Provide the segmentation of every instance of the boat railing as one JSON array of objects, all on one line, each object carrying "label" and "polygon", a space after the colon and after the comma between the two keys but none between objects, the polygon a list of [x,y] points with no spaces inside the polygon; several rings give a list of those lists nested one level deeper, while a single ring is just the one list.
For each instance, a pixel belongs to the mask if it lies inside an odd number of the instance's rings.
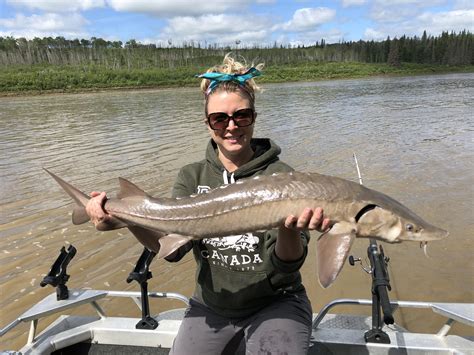
[{"label": "boat railing", "polygon": [[[38,322],[41,318],[86,304],[90,304],[97,313],[99,317],[103,319],[108,317],[98,302],[99,300],[107,297],[112,298],[131,298],[140,310],[141,308],[141,292],[131,291],[97,290],[93,290],[71,289],[69,298],[65,300],[57,300],[56,293],[52,293],[36,304],[12,322],[0,330],[0,337],[7,333],[21,323],[31,322],[27,343],[30,344],[35,340]],[[470,326],[474,326],[474,303],[450,303],[405,301],[391,300],[391,305],[394,311],[397,307],[426,309],[430,309],[435,313],[448,318],[446,322],[437,333],[436,335],[440,337],[446,336],[456,321]],[[314,319],[313,324],[313,329],[317,329],[330,310],[337,306],[344,305],[353,305],[372,306],[372,300],[368,299],[355,299],[344,298],[333,300],[323,307]],[[148,298],[161,298],[172,299],[180,301],[185,305],[189,305],[189,299],[185,296],[181,294],[172,292],[148,292]]]},{"label": "boat railing", "polygon": [[[164,298],[182,301],[185,305],[189,305],[189,299],[182,294],[171,292],[148,292],[147,281],[152,277],[149,266],[156,253],[150,251],[145,248],[134,269],[127,278],[127,282],[138,281],[142,292],[130,291],[96,290],[86,289],[76,289],[68,290],[66,283],[70,277],[66,272],[67,265],[77,251],[72,245],[67,250],[63,247],[58,258],[53,265],[49,273],[42,282],[41,286],[51,285],[56,287],[56,292],[49,295],[34,305],[15,320],[0,330],[0,337],[23,322],[31,322],[28,338],[28,344],[34,343],[36,335],[38,322],[41,318],[86,304],[90,304],[101,319],[109,318],[97,301],[107,297],[118,298],[131,298],[142,312],[142,318],[136,325],[136,329],[155,329],[158,325],[158,321],[149,314],[148,298]],[[436,335],[440,337],[446,336],[456,321],[472,326],[474,325],[474,303],[439,303],[408,301],[387,301],[384,310],[390,313],[398,307],[429,308],[434,312],[448,319]],[[380,301],[374,298],[372,300],[366,299],[335,299],[324,306],[313,321],[313,329],[317,330],[323,319],[332,308],[338,305],[357,305],[372,306],[376,300],[378,309]],[[378,327],[380,322],[373,322],[373,327]],[[381,260],[385,260],[382,251],[380,255]],[[376,311],[376,317],[380,318]]]},{"label": "boat railing", "polygon": [[28,339],[28,343],[32,343],[36,335],[38,320],[48,315],[60,312],[85,304],[91,304],[101,319],[107,318],[106,314],[97,301],[105,297],[130,297],[142,312],[142,318],[136,325],[136,329],[154,329],[159,325],[155,318],[151,316],[148,302],[149,298],[166,298],[179,300],[188,305],[189,301],[188,298],[181,294],[172,292],[148,292],[148,280],[153,276],[149,269],[150,264],[156,255],[156,253],[145,248],[139,258],[134,269],[127,278],[127,284],[136,281],[140,286],[141,292],[127,291],[87,290],[69,290],[66,284],[70,277],[67,273],[67,268],[69,263],[76,254],[76,249],[73,245],[69,245],[68,250],[63,246],[60,251],[59,255],[51,267],[49,272],[40,283],[41,288],[50,285],[56,288],[56,294],[51,294],[32,307],[15,320],[0,330],[0,337],[21,323],[31,321],[30,329]]},{"label": "boat railing", "polygon": [[[425,309],[430,309],[434,312],[447,318],[446,322],[436,334],[441,337],[446,336],[450,330],[453,324],[457,321],[470,326],[474,326],[474,303],[452,303],[405,301],[391,300],[390,304],[393,310],[399,307]],[[335,299],[324,306],[317,315],[313,321],[313,329],[317,329],[320,324],[329,311],[336,306],[343,305],[355,305],[372,306],[372,300],[366,299],[347,299]]]},{"label": "boat railing", "polygon": [[[91,290],[74,289],[70,290],[68,299],[62,300],[57,300],[57,294],[53,293],[49,295],[25,312],[15,320],[0,330],[0,338],[21,323],[30,322],[30,327],[27,344],[30,344],[35,340],[38,322],[41,318],[86,304],[90,304],[101,319],[107,318],[107,315],[97,301],[106,297],[129,298],[133,300],[140,310],[142,311],[141,292],[129,291],[97,290]],[[185,305],[189,305],[189,299],[185,296],[181,294],[172,292],[148,292],[148,298],[164,298],[182,301]]]}]

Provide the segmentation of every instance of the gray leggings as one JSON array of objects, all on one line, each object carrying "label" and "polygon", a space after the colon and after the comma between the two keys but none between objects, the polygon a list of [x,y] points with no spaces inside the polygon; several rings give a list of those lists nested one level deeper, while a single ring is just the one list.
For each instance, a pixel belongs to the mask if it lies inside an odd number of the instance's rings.
[{"label": "gray leggings", "polygon": [[307,354],[311,334],[312,314],[311,306],[305,292],[295,294],[286,294],[249,317],[243,318],[228,318],[220,316],[196,300],[192,298],[170,352],[173,355],[216,355],[221,354],[225,355],[239,353],[245,349],[246,354],[265,355],[274,354],[303,355]]}]

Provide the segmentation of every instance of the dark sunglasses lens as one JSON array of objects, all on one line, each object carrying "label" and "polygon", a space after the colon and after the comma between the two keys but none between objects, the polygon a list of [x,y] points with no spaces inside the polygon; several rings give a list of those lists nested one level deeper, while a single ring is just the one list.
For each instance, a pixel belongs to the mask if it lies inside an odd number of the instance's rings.
[{"label": "dark sunglasses lens", "polygon": [[208,117],[208,121],[211,128],[215,130],[221,129],[225,129],[227,126],[229,122],[229,116],[224,113],[210,113]]},{"label": "dark sunglasses lens", "polygon": [[220,112],[208,114],[208,121],[211,128],[215,130],[221,130],[226,129],[228,125],[231,118],[237,126],[241,127],[245,127],[251,125],[254,120],[254,113],[252,109],[244,109],[236,111],[232,116],[229,116],[225,113]]},{"label": "dark sunglasses lens", "polygon": [[252,124],[253,123],[254,115],[253,110],[249,109],[245,109],[237,111],[233,114],[233,119],[237,126],[242,127],[248,126]]}]

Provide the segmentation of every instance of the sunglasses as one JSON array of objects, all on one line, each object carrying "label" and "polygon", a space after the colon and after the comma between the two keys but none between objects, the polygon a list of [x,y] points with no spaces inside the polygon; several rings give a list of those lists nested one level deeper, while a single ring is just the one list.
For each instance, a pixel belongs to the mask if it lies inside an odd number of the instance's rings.
[{"label": "sunglasses", "polygon": [[235,111],[230,117],[227,113],[219,112],[211,113],[207,115],[207,120],[210,127],[214,130],[222,130],[226,129],[231,119],[233,120],[235,125],[239,127],[244,127],[249,126],[253,124],[255,120],[255,113],[253,109],[249,108],[246,108]]}]

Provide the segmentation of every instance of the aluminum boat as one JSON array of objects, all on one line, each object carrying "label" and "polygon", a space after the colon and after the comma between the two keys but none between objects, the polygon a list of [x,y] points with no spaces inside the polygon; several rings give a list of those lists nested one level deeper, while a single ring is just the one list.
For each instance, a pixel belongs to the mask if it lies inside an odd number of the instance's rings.
[{"label": "aluminum boat", "polygon": [[[178,293],[150,292],[147,289],[147,281],[151,276],[148,267],[155,254],[145,249],[134,270],[130,275],[126,282],[138,281],[141,287],[141,292],[82,289],[67,289],[66,283],[70,276],[66,274],[66,266],[75,253],[72,245],[67,252],[63,247],[60,255],[43,281],[42,286],[50,284],[56,287],[56,292],[49,295],[33,306],[0,331],[0,338],[22,322],[30,322],[30,329],[25,344],[20,350],[10,351],[3,349],[2,354],[168,354],[183,317],[188,298]],[[337,299],[324,306],[319,312],[314,314],[310,354],[474,354],[474,336],[449,335],[449,331],[456,321],[472,327],[474,323],[474,303],[417,302],[413,301],[389,301],[389,307],[374,294],[373,299]],[[445,317],[446,322],[438,332],[431,334],[410,332],[389,319],[392,312],[400,307],[429,309],[434,313]],[[102,302],[109,302],[112,298],[125,298],[133,299],[141,311],[142,317],[133,318],[121,317],[106,314],[101,306]],[[154,316],[150,316],[149,300],[162,298],[181,300],[184,307],[162,312]],[[337,305],[356,305],[367,306],[373,310],[370,316],[331,313]],[[58,317],[45,329],[37,335],[38,322],[54,314]],[[97,312],[96,316],[77,315],[79,306],[89,305]],[[245,354],[245,345],[242,343],[237,354]],[[376,269],[372,268],[371,272],[375,280]],[[381,308],[390,315],[380,313]],[[383,260],[383,251],[379,260]]]}]

